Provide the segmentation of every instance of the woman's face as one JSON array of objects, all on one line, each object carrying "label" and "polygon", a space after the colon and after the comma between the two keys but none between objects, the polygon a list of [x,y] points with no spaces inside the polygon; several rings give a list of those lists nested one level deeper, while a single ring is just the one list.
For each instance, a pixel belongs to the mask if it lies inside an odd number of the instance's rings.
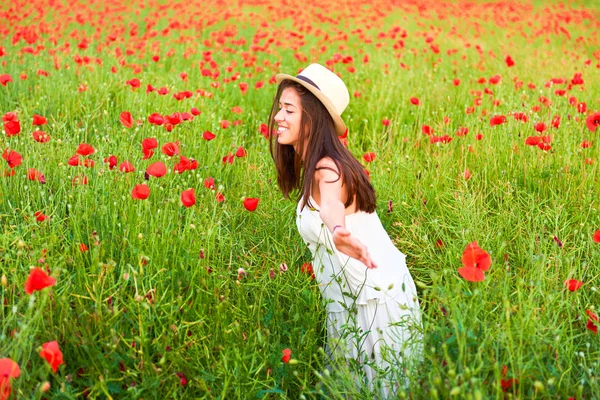
[{"label": "woman's face", "polygon": [[277,140],[279,144],[286,145],[291,145],[296,149],[297,144],[300,134],[300,126],[302,113],[301,100],[296,90],[291,87],[284,89],[279,100],[279,110],[274,118],[278,126],[277,133]]}]

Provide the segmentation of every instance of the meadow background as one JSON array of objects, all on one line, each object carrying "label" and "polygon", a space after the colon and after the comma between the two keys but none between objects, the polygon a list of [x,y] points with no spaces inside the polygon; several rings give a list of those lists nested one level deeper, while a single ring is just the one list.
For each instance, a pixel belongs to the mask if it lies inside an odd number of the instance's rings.
[{"label": "meadow background", "polygon": [[[599,228],[598,129],[585,123],[600,110],[600,8],[596,2],[516,1],[342,1],[320,4],[282,1],[101,1],[19,0],[0,4],[0,108],[4,128],[0,136],[0,264],[0,358],[9,358],[20,366],[21,375],[11,380],[13,398],[369,398],[368,389],[351,384],[348,369],[325,370],[323,353],[325,316],[318,289],[305,268],[311,257],[295,228],[295,202],[283,199],[276,186],[265,126],[275,90],[275,73],[295,73],[313,61],[329,66],[344,79],[352,95],[344,117],[349,127],[347,145],[369,172],[378,197],[378,214],[397,247],[407,255],[410,269],[418,285],[424,320],[425,350],[423,365],[410,373],[411,387],[397,397],[428,398],[596,398],[600,396],[600,341],[597,328],[600,246],[593,238]],[[466,244],[475,241],[493,257],[483,282],[468,282],[457,273]],[[56,284],[28,296],[23,287],[34,266],[56,279]],[[43,343],[58,341],[65,362],[54,372],[39,353]],[[147,199],[134,199],[132,192],[143,183],[150,191]],[[259,199],[254,212],[244,206],[244,198]],[[292,351],[290,363],[281,361],[284,348]],[[159,161],[168,172],[160,176]]]}]

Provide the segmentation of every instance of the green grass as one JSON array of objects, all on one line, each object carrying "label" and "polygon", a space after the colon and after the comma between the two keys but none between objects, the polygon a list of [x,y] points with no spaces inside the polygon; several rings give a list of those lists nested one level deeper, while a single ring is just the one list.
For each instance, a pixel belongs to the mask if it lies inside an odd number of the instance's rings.
[{"label": "green grass", "polygon": [[[0,135],[0,151],[9,148],[24,156],[13,177],[0,177],[0,275],[6,279],[0,291],[0,358],[9,357],[20,365],[21,377],[12,380],[13,398],[350,398],[370,398],[368,388],[355,385],[352,364],[325,368],[325,313],[317,286],[300,268],[311,258],[295,228],[295,203],[283,199],[276,185],[273,164],[259,126],[266,121],[276,87],[267,81],[277,72],[293,73],[308,64],[351,55],[353,62],[334,64],[351,92],[351,104],[343,115],[349,126],[349,148],[368,169],[378,197],[378,214],[397,247],[408,256],[409,268],[418,284],[425,334],[423,363],[409,374],[411,387],[397,396],[417,398],[598,398],[599,336],[586,328],[586,310],[598,310],[600,247],[591,238],[600,227],[597,135],[585,127],[585,115],[600,110],[597,45],[599,13],[596,4],[461,2],[421,2],[421,7],[384,2],[366,8],[352,2],[324,8],[244,2],[240,7],[152,2],[90,5],[48,6],[36,1],[24,3],[16,14],[4,4],[0,36],[0,74],[11,74],[13,81],[0,88],[0,113],[17,112],[22,128],[19,136]],[[483,282],[469,283],[457,274],[465,246],[475,240],[494,261]],[[58,283],[29,297],[22,288],[31,266],[47,267]],[[561,116],[560,128],[549,128],[552,149],[546,152],[524,144],[537,121],[549,125],[555,115]],[[189,112],[195,106],[203,113],[169,131],[146,120],[151,113]],[[43,342],[58,340],[66,362],[55,375],[38,353]],[[172,173],[179,158],[160,153],[163,143],[179,141],[182,155],[199,161],[197,170]],[[70,167],[67,162],[82,141],[95,147],[95,167]],[[544,86],[552,78],[570,79],[580,71],[585,82],[559,97],[553,92],[568,85]],[[41,128],[53,138],[47,143],[37,143],[31,138],[33,113],[49,119]],[[112,155],[131,161],[137,170],[128,174],[109,169],[102,159]],[[203,53],[210,49],[220,77],[202,77]],[[162,160],[170,171],[165,177],[144,180],[146,167]],[[448,144],[434,144],[420,131],[423,124],[454,139]],[[155,136],[160,144],[151,160],[142,160],[141,140]],[[148,200],[132,200],[131,189],[144,181],[152,189]],[[182,207],[179,195],[193,187],[198,197],[194,207]],[[249,155],[224,165],[222,157],[243,145]],[[210,176],[226,200],[220,204],[202,182]],[[25,27],[38,33],[38,41],[13,43],[17,31],[27,36]],[[126,129],[118,120],[124,110],[142,123]],[[249,212],[242,206],[242,197],[259,197],[258,210]],[[29,167],[44,172],[46,184],[26,179]],[[569,293],[563,282],[572,278],[585,282],[580,290]],[[102,59],[102,64],[76,65],[75,55]],[[587,113],[579,113],[568,100],[570,95],[587,104]],[[147,84],[171,90],[166,96],[145,92]],[[490,127],[492,115],[507,115],[507,123]],[[282,363],[282,349],[291,348],[294,363]],[[221,129],[220,120],[242,120],[242,125]],[[195,95],[179,102],[172,95],[187,89]],[[512,378],[519,380],[504,393],[500,381]],[[518,122],[509,113],[526,112],[529,122]],[[464,112],[477,96],[482,100],[471,115]],[[366,165],[361,154],[375,151],[377,159]],[[85,174],[88,185],[72,185],[73,177]],[[125,81],[140,78],[141,88],[132,91]],[[431,36],[441,52],[433,54],[426,37]],[[36,210],[50,216],[48,222],[35,221]],[[84,36],[91,40],[88,49],[76,48]],[[218,136],[210,142],[201,138],[207,129]],[[486,82],[496,73],[503,78],[497,86]],[[237,88],[240,81],[250,83],[246,96]],[[36,56],[22,48],[44,46]],[[465,137],[454,136],[461,126],[470,129]],[[503,59],[510,53],[516,65],[509,68]],[[45,381],[52,383],[49,393],[39,391]],[[583,140],[595,142],[591,148],[580,148]],[[552,105],[541,105],[540,96],[550,98]],[[137,35],[130,35],[131,23],[139,26]],[[212,97],[200,96],[198,88],[212,93]],[[410,103],[411,96],[421,99],[418,107]],[[39,68],[49,72],[49,77],[36,75]],[[76,22],[77,9],[86,19]],[[570,39],[555,26],[568,29]],[[157,36],[142,38],[153,29]],[[514,80],[525,83],[515,90]],[[463,179],[465,168],[473,177]]]}]

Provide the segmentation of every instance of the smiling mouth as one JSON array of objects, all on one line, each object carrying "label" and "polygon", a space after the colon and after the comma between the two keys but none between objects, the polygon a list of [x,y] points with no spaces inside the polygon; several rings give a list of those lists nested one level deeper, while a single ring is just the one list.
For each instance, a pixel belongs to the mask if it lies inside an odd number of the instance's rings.
[{"label": "smiling mouth", "polygon": [[277,132],[279,134],[280,134],[287,131],[289,129],[286,127],[278,127]]}]

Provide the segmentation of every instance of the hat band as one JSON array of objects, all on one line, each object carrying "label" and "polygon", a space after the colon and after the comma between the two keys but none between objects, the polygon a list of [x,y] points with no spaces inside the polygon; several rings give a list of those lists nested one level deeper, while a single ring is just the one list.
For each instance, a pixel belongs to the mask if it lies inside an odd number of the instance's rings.
[{"label": "hat band", "polygon": [[313,82],[313,81],[306,77],[301,75],[297,75],[296,78],[306,82],[310,84],[319,90],[321,89]]}]

